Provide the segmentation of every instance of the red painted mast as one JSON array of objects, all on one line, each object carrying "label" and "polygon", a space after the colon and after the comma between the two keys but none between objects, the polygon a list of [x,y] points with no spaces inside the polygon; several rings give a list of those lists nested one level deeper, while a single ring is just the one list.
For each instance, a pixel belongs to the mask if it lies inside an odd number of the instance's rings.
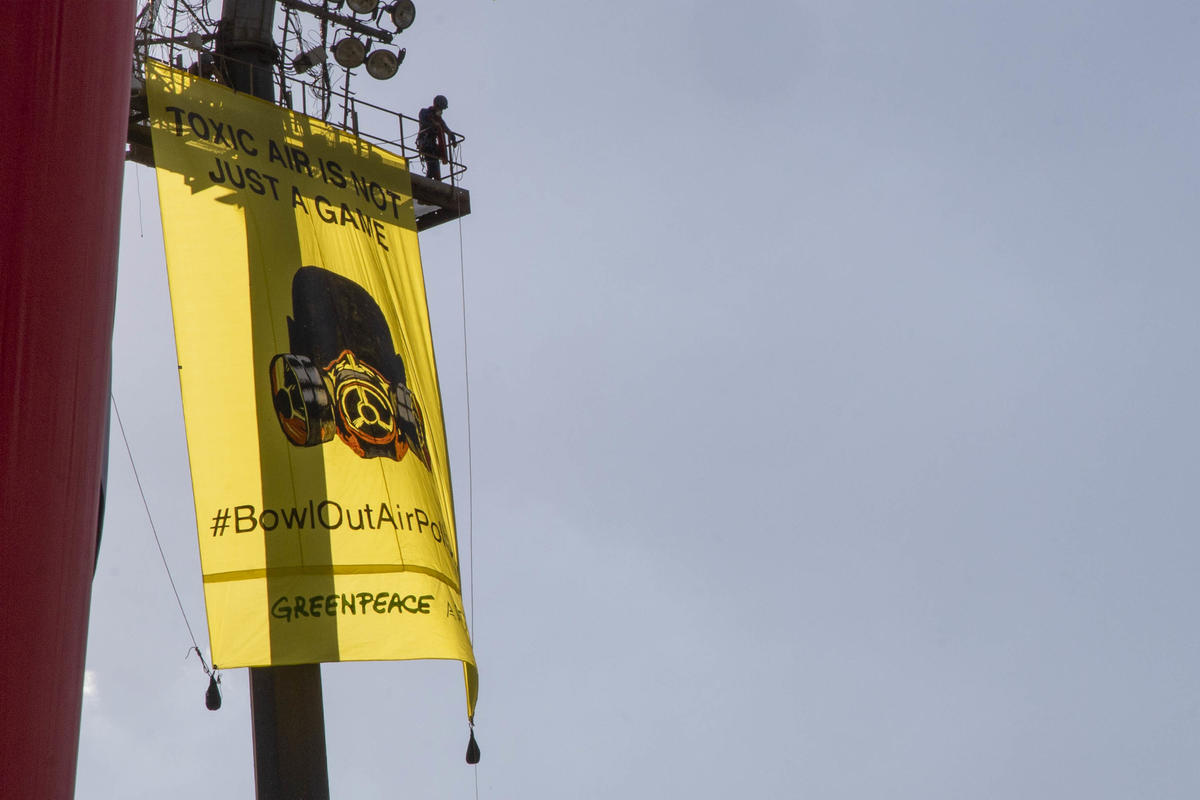
[{"label": "red painted mast", "polygon": [[91,585],[96,549],[105,452],[124,146],[127,126],[134,12],[132,0],[6,0],[0,4],[0,153],[0,611],[0,792],[6,797],[52,799],[73,797]]}]

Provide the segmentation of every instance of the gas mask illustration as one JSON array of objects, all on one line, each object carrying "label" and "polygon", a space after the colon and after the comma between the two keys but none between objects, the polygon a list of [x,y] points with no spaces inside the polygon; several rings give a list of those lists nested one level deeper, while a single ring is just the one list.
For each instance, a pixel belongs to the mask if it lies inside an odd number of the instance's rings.
[{"label": "gas mask illustration", "polygon": [[385,457],[398,461],[410,452],[429,470],[430,460],[422,411],[414,393],[407,386],[403,361],[393,346],[391,332],[380,306],[362,286],[330,271],[306,265],[298,270],[292,280],[292,316],[287,319],[290,352],[273,356],[269,366],[273,404],[285,437],[295,446],[308,447],[324,444],[337,436],[361,458]]}]

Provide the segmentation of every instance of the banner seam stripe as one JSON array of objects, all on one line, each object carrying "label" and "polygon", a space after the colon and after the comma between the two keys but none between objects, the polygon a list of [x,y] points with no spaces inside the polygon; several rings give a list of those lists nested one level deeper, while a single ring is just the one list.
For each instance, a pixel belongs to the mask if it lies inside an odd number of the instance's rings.
[{"label": "banner seam stripe", "polygon": [[248,569],[207,574],[203,575],[203,583],[216,583],[247,580],[265,579],[269,575],[273,577],[307,576],[318,575],[358,575],[403,573],[407,572],[423,574],[436,579],[445,584],[457,593],[461,593],[460,587],[443,573],[433,569],[417,565],[398,566],[365,564],[359,565],[342,565],[328,566],[310,566]]}]

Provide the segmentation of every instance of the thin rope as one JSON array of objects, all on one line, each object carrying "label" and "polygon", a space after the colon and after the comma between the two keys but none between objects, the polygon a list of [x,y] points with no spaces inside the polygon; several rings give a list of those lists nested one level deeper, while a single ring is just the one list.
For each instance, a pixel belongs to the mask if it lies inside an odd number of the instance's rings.
[{"label": "thin rope", "polygon": [[457,220],[460,255],[460,291],[463,331],[464,374],[465,390],[468,460],[468,506],[469,580],[470,592],[469,615],[472,638],[475,638],[475,621],[474,612],[475,604],[474,571],[473,559],[474,555],[473,532],[474,511],[473,498],[473,462],[471,412],[471,400],[469,372],[467,309],[465,289],[465,267],[461,207],[461,200],[455,195],[459,213]]},{"label": "thin rope", "polygon": [[138,208],[139,238],[144,238],[143,221],[143,205],[141,187],[141,171],[135,168],[134,170],[135,178],[135,185],[137,190]]},{"label": "thin rope", "polygon": [[[469,548],[468,561],[470,595],[468,612],[469,616],[469,624],[472,640],[476,640],[475,617],[474,558],[473,526],[474,518],[473,489],[474,485],[469,367],[467,310],[465,286],[465,266],[461,201],[456,191],[457,222],[460,256],[460,292],[463,332],[463,355],[467,435],[468,463],[468,539]],[[475,800],[479,800],[478,763],[472,765]],[[457,187],[451,163],[451,185]],[[474,723],[473,716],[470,722],[473,737]],[[461,144],[458,144],[460,163],[461,161]]]},{"label": "thin rope", "polygon": [[211,674],[209,667],[203,656],[187,616],[167,561],[164,552],[133,457],[132,452],[120,414],[114,394],[110,393],[110,397],[127,454],[155,541],[161,559],[173,592],[193,646],[188,652],[195,651],[200,660],[206,674]]}]

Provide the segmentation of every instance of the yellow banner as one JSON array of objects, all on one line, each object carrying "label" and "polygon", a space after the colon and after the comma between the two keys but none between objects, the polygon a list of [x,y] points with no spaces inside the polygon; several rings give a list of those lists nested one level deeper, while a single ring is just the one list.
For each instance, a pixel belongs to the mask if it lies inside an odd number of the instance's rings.
[{"label": "yellow banner", "polygon": [[222,668],[351,660],[440,658],[464,662],[469,713],[473,715],[478,682],[463,607],[446,440],[406,161],[324,123],[154,62],[147,71],[153,139],[213,661]]}]

